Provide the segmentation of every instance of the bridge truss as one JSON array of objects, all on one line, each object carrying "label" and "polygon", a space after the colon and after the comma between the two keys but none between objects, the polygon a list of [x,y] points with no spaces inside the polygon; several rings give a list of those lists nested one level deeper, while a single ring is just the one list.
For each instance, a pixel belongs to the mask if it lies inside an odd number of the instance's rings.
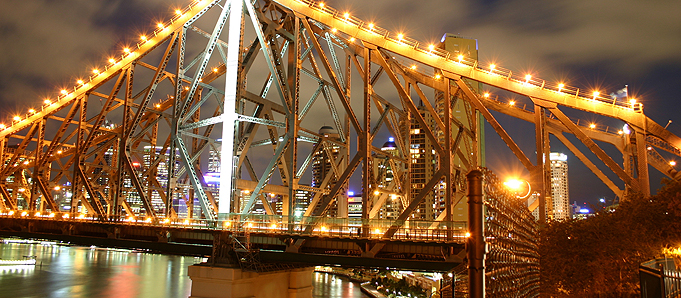
[{"label": "bridge truss", "polygon": [[[23,209],[75,217],[80,213],[99,218],[166,218],[243,219],[255,213],[266,213],[275,225],[307,221],[304,226],[314,229],[321,216],[349,218],[347,194],[354,179],[360,181],[361,207],[360,233],[373,233],[370,221],[377,219],[388,202],[399,199],[402,207],[390,222],[379,230],[383,238],[390,238],[418,212],[426,196],[442,185],[444,207],[431,228],[452,225],[452,208],[465,194],[464,174],[480,165],[478,115],[483,115],[531,174],[533,187],[545,198],[550,198],[550,169],[543,157],[550,152],[549,134],[556,136],[620,198],[628,191],[650,194],[648,164],[677,180],[680,175],[654,148],[680,156],[681,140],[644,115],[641,104],[621,103],[530,77],[523,77],[498,67],[486,67],[467,57],[455,56],[433,45],[424,45],[310,0],[196,1],[128,49],[70,89],[0,131],[0,154],[5,160],[0,169],[0,208],[11,210]],[[532,162],[490,111],[500,112],[535,124],[537,160]],[[433,171],[421,185],[412,182],[414,160],[424,152],[414,151],[410,129],[417,124],[432,144]],[[565,107],[621,120],[629,125],[629,132],[602,131],[580,126],[562,112]],[[531,98],[535,106],[529,111],[478,93],[469,83],[478,82]],[[622,190],[564,135],[573,134],[627,186]],[[618,164],[595,141],[613,144],[624,155],[624,164]],[[319,162],[328,163],[329,171],[317,185],[307,185]],[[207,168],[220,161],[220,186],[208,180]],[[385,134],[394,137],[395,151],[388,154],[379,148]],[[452,117],[453,105],[463,106],[465,118]],[[320,133],[318,127],[329,124],[338,136]],[[391,168],[391,180],[375,166],[380,163]],[[66,196],[71,205],[67,213],[58,205]],[[310,202],[296,199],[300,193],[307,194]]]}]

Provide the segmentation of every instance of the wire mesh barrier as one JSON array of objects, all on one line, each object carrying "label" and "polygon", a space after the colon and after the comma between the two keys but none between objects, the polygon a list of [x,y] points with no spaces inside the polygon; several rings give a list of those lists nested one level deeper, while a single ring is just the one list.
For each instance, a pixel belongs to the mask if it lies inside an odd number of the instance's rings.
[{"label": "wire mesh barrier", "polygon": [[[485,168],[479,168],[483,178],[482,191],[484,208],[483,215],[484,234],[483,238],[486,245],[481,246],[487,253],[484,259],[484,291],[490,297],[539,297],[539,264],[537,224],[534,217],[529,210],[525,202],[510,194],[495,175],[489,170]],[[470,281],[475,279],[470,276],[456,277],[455,288],[455,297],[461,294],[466,297],[484,297],[478,294],[473,296],[474,286],[469,285]]]},{"label": "wire mesh barrier", "polygon": [[681,297],[681,271],[678,263],[677,265],[673,259],[666,258],[662,259],[655,259],[642,263],[639,268],[639,273],[642,298],[650,298],[654,297],[673,298]]}]

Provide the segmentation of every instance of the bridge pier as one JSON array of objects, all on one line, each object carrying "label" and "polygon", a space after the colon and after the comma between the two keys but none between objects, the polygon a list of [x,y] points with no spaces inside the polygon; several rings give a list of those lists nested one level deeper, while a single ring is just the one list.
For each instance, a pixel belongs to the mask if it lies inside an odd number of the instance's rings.
[{"label": "bridge pier", "polygon": [[262,273],[244,271],[238,268],[214,267],[202,264],[189,266],[188,274],[192,282],[190,298],[232,297],[237,298],[245,297],[292,298],[312,298],[312,285],[313,267],[301,268],[270,272],[260,272]]}]

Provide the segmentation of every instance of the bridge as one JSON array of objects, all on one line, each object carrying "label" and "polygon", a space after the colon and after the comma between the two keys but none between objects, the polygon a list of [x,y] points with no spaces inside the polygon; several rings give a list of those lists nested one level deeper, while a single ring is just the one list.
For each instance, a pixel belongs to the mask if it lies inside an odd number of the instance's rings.
[{"label": "bridge", "polygon": [[[465,39],[447,35],[440,44],[423,44],[401,33],[392,32],[312,0],[197,0],[139,38],[138,43],[109,58],[78,83],[0,128],[0,204],[2,229],[7,232],[125,240],[211,245],[214,259],[220,259],[220,246],[232,252],[270,249],[289,254],[320,255],[319,263],[359,262],[342,256],[353,256],[369,262],[401,261],[405,269],[427,260],[449,262],[450,269],[463,261],[469,213],[455,211],[468,207],[466,174],[484,165],[483,122],[487,121],[531,174],[530,182],[538,198],[529,210],[539,209],[540,223],[551,217],[550,170],[546,157],[550,151],[549,134],[556,137],[620,198],[632,192],[650,195],[648,164],[674,180],[681,176],[661,154],[681,156],[681,139],[644,115],[642,104],[632,100],[623,101],[493,65],[481,65],[474,54],[448,47],[447,41]],[[494,115],[493,110],[535,124],[536,160],[529,158]],[[622,121],[627,126],[616,129],[599,129],[567,116],[564,110],[576,110]],[[531,99],[531,109],[500,101],[492,94],[480,92],[481,84]],[[613,144],[625,161],[619,165],[598,143]],[[589,151],[584,153],[565,136],[574,135]],[[612,181],[596,164],[602,164],[620,180]],[[506,216],[521,207],[500,212]]]}]

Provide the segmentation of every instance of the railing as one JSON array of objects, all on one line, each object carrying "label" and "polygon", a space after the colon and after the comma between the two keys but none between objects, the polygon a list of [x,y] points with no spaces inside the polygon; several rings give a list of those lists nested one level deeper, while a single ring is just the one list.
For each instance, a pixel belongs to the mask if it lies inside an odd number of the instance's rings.
[{"label": "railing", "polygon": [[641,298],[647,298],[657,297],[674,298],[681,297],[681,272],[673,259],[665,258],[663,259],[655,259],[642,263],[639,268],[639,272],[641,291]]},{"label": "railing", "polygon": [[[0,213],[0,218],[4,217],[33,219],[60,222],[91,222],[112,223],[120,225],[179,228],[186,229],[209,230],[220,230],[238,233],[254,233],[300,235],[320,237],[381,239],[411,241],[433,241],[464,242],[468,231],[466,222],[407,221],[389,238],[383,238],[385,232],[392,226],[396,224],[395,220],[348,218],[344,219],[321,217],[290,217],[278,215],[229,214],[222,219],[214,221],[202,219],[194,219],[138,217],[97,217],[84,214],[56,213],[43,214],[39,212],[17,211],[5,210]],[[363,233],[362,229],[370,229]]]}]

